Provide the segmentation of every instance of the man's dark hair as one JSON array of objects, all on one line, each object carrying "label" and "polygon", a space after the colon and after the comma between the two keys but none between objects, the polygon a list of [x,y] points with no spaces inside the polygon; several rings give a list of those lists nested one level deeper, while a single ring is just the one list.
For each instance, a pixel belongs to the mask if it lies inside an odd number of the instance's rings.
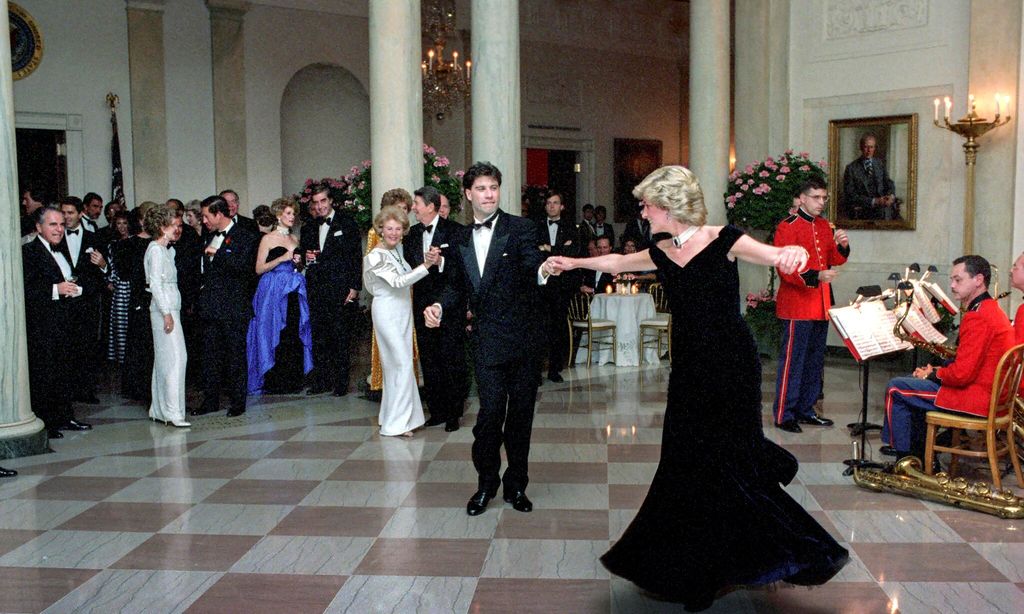
[{"label": "man's dark hair", "polygon": [[592,204],[588,203],[582,207],[582,211],[584,212],[588,211],[592,211],[594,208]]},{"label": "man's dark hair", "polygon": [[237,192],[232,189],[225,189],[221,191],[220,191],[218,195],[222,198],[227,194],[231,194],[235,197],[236,201],[239,198]]},{"label": "man's dark hair", "polygon": [[545,202],[552,197],[557,196],[564,202],[565,198],[562,192],[556,189],[551,189],[546,192],[545,197]]},{"label": "man's dark hair", "polygon": [[812,176],[798,184],[797,188],[794,194],[794,197],[798,197],[808,192],[813,189],[820,189],[827,190],[827,184],[823,178]]},{"label": "man's dark hair", "polygon": [[435,212],[437,212],[441,205],[441,194],[437,189],[431,186],[424,186],[414,191],[414,195],[422,198],[423,202],[433,206]]},{"label": "man's dark hair", "polygon": [[51,204],[45,204],[38,208],[33,212],[32,217],[34,223],[38,224],[42,223],[44,216],[49,212],[54,212],[61,215],[61,220],[63,220],[63,214],[59,208]]},{"label": "man's dark hair", "polygon": [[325,183],[316,183],[310,186],[310,198],[316,195],[323,193],[327,194],[328,198],[332,198],[331,187]]},{"label": "man's dark hair", "polygon": [[608,243],[610,247],[612,246],[612,242],[610,237],[605,235],[601,235],[603,236],[599,236],[594,239],[595,245],[595,247],[598,242],[604,241]]},{"label": "man's dark hair", "polygon": [[229,210],[226,202],[220,195],[212,195],[203,200],[201,204],[201,208],[205,208],[209,210],[211,214],[221,214],[225,216],[229,216]]},{"label": "man's dark hair", "polygon": [[60,199],[58,203],[60,207],[67,205],[74,206],[79,213],[82,213],[84,209],[84,204],[82,200],[74,196],[67,196]]},{"label": "man's dark hair", "polygon": [[477,178],[484,177],[491,177],[495,179],[500,187],[502,179],[501,171],[495,166],[489,162],[485,161],[478,161],[468,168],[462,179],[463,188],[467,190],[471,189]]},{"label": "man's dark hair", "polygon": [[111,210],[115,208],[119,208],[124,211],[127,211],[127,207],[124,206],[121,202],[116,200],[113,200],[105,204],[103,212],[105,216],[109,216]]},{"label": "man's dark hair", "polygon": [[601,205],[600,205],[593,209],[595,210],[594,211],[595,215],[600,214],[607,216],[607,210],[605,206]]},{"label": "man's dark hair", "polygon": [[102,197],[98,194],[94,192],[88,192],[82,199],[83,203],[88,204],[95,200],[103,201]]},{"label": "man's dark hair", "polygon": [[983,275],[985,289],[988,289],[991,279],[991,267],[988,261],[984,257],[977,255],[965,255],[955,259],[952,264],[955,266],[959,264],[963,264],[966,271],[970,276]]},{"label": "man's dark hair", "polygon": [[49,195],[46,190],[38,186],[28,186],[22,190],[22,194],[28,193],[32,199],[45,205],[49,205],[52,204]]}]

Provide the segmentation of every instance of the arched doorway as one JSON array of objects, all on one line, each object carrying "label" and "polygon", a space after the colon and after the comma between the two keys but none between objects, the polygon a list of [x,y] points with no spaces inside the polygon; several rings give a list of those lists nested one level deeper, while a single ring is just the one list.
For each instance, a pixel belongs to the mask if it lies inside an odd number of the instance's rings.
[{"label": "arched doorway", "polygon": [[370,157],[370,114],[369,97],[365,88],[351,72],[339,66],[320,64],[312,64],[296,72],[286,87],[281,99],[281,149],[283,194],[294,194],[300,191],[307,178],[339,177],[348,173],[349,168]]}]

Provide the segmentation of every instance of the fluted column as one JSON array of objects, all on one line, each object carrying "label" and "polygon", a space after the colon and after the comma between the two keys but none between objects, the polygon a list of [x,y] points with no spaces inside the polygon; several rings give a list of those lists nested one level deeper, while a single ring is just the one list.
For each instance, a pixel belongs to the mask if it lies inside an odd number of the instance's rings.
[{"label": "fluted column", "polygon": [[248,198],[247,151],[244,65],[244,16],[248,9],[248,3],[240,0],[207,0],[210,18],[213,83],[214,138],[216,184],[218,190],[233,189],[238,193],[243,211],[252,211]]},{"label": "fluted column", "polygon": [[[19,220],[19,203],[10,46],[0,44],[0,294],[6,299],[0,302],[0,347],[6,356],[0,362],[0,458],[9,458],[45,452],[48,446],[43,423],[32,413],[29,392],[27,345]],[[7,25],[2,31],[8,30],[8,0],[0,0],[0,26]]]},{"label": "fluted column", "polygon": [[164,0],[127,0],[127,22],[128,36],[134,190],[136,200],[162,202],[168,198],[169,180],[166,112],[163,22]]},{"label": "fluted column", "polygon": [[725,189],[729,168],[730,100],[729,67],[729,3],[718,0],[690,0],[690,107],[689,140],[690,167],[700,180],[708,210],[708,223],[720,224],[725,222],[725,212],[722,195]]},{"label": "fluted column", "polygon": [[520,189],[522,182],[522,157],[520,111],[519,0],[472,0],[472,147],[473,161],[467,161],[467,165],[478,160],[490,161],[500,169],[503,176],[502,209],[518,216],[521,212]]},{"label": "fluted column", "polygon": [[423,126],[420,33],[421,12],[419,0],[389,0],[369,2],[370,118],[373,211],[377,212],[383,192],[393,188],[404,188],[411,191],[423,185]]}]

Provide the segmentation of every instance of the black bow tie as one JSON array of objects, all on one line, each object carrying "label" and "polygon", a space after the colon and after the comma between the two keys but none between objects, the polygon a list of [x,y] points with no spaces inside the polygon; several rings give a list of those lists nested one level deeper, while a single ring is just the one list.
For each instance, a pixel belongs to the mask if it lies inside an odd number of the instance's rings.
[{"label": "black bow tie", "polygon": [[76,235],[79,233],[79,229],[75,229],[73,230],[66,230],[66,234],[71,235]]},{"label": "black bow tie", "polygon": [[323,217],[321,218],[317,218],[316,222],[317,221],[318,225],[323,225],[325,224],[330,225],[331,223],[331,219],[327,217]]},{"label": "black bow tie", "polygon": [[424,233],[428,233],[433,231],[434,227],[433,225],[428,225],[430,226],[425,226],[423,227],[423,231]]},{"label": "black bow tie", "polygon": [[493,224],[493,218],[490,218],[480,223],[474,223],[473,226],[474,231],[483,228],[491,229]]},{"label": "black bow tie", "polygon": [[59,243],[58,245],[48,244],[49,247],[51,252],[56,254],[57,253],[62,253]]},{"label": "black bow tie", "polygon": [[549,226],[557,225],[559,221],[559,220],[548,219],[547,221]]},{"label": "black bow tie", "polygon": [[225,236],[227,232],[223,231],[214,231],[212,234],[215,236]]}]

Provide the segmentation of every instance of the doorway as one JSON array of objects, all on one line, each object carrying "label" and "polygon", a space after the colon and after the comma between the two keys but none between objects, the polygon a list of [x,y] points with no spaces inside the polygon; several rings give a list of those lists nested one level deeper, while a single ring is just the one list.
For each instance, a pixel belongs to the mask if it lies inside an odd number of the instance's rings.
[{"label": "doorway", "polygon": [[549,190],[556,190],[561,194],[564,207],[563,216],[569,220],[575,220],[577,208],[577,174],[580,168],[579,151],[569,150],[527,148],[526,153],[526,165],[527,189],[524,195],[522,214],[533,219],[541,219],[545,218],[543,187]]},{"label": "doorway", "polygon": [[50,199],[54,200],[68,195],[68,174],[66,149],[66,134],[64,130],[16,128],[17,165],[19,188],[19,197],[25,190],[30,188],[43,193]]}]

